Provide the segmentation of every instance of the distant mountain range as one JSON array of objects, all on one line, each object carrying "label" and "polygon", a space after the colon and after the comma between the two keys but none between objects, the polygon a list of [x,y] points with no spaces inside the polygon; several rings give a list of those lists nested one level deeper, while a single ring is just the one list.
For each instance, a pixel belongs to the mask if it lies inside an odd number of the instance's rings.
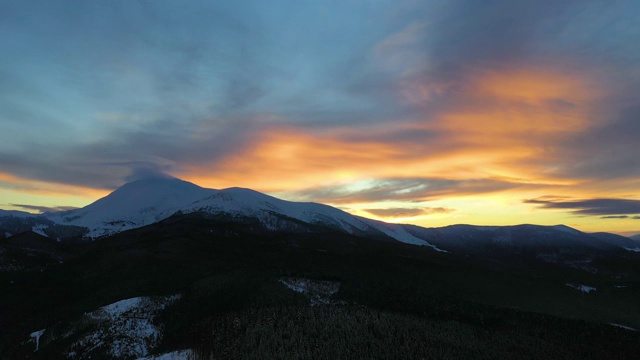
[{"label": "distant mountain range", "polygon": [[532,248],[541,249],[587,249],[600,251],[617,250],[640,251],[640,240],[607,233],[587,234],[563,225],[551,226],[524,225],[499,227],[487,226],[456,225],[439,228],[426,228],[413,225],[392,224],[352,215],[336,208],[321,204],[308,202],[303,203],[286,201],[248,189],[232,188],[221,190],[208,189],[176,178],[150,178],[127,183],[110,194],[83,208],[73,210],[36,215],[17,211],[0,211],[0,237],[8,238],[26,231],[30,231],[61,241],[80,238],[91,239],[110,236],[125,231],[153,224],[177,214],[195,214],[238,222],[249,221],[259,224],[264,231],[312,232],[317,231],[335,231],[377,240],[394,241],[430,247],[438,251],[471,252],[485,252],[495,248],[525,251]]}]

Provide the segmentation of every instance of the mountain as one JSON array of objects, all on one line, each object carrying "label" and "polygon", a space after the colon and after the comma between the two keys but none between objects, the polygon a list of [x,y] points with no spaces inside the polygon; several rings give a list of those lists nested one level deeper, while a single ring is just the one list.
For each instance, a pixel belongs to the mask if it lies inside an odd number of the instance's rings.
[{"label": "mountain", "polygon": [[424,228],[413,225],[405,225],[405,229],[414,236],[425,240],[442,249],[457,252],[489,252],[499,249],[508,249],[518,252],[529,251],[535,248],[539,254],[545,251],[554,252],[561,249],[565,251],[587,250],[596,251],[618,250],[622,248],[628,249],[640,245],[640,243],[618,235],[606,233],[587,234],[563,225],[547,226],[524,224],[513,226],[488,226],[454,225],[438,228]]},{"label": "mountain", "polygon": [[630,251],[636,251],[636,252],[640,251],[640,240],[630,239],[626,237],[614,234],[603,232],[598,232],[600,233],[595,233],[589,234],[605,242],[614,246],[620,247]]},{"label": "mountain", "polygon": [[93,238],[112,235],[119,232],[155,223],[177,213],[193,213],[200,212],[217,216],[223,216],[238,220],[250,218],[256,220],[268,230],[291,230],[305,224],[310,224],[357,235],[396,240],[407,243],[430,246],[427,242],[411,235],[400,225],[395,225],[355,216],[330,206],[314,203],[301,203],[286,201],[248,189],[234,188],[219,190],[203,188],[189,182],[173,178],[152,178],[135,181],[124,185],[105,197],[81,209],[45,214],[46,218],[58,224],[78,226],[87,228],[86,237]]},{"label": "mountain", "polygon": [[166,218],[195,201],[213,194],[215,190],[202,188],[192,183],[173,178],[149,178],[128,183],[106,196],[85,207],[68,211],[44,214],[47,218],[57,223],[84,227],[88,229],[86,236],[93,238],[108,235],[151,224]]},{"label": "mountain", "polygon": [[106,196],[83,208],[34,216],[26,213],[5,211],[0,213],[0,238],[30,230],[56,239],[66,239],[81,233],[84,238],[98,238],[153,224],[177,214],[202,214],[215,219],[256,225],[263,231],[305,232],[334,231],[376,240],[394,241],[431,247],[436,250],[469,253],[487,253],[497,249],[507,249],[511,252],[522,252],[534,249],[538,252],[554,252],[559,249],[599,251],[607,251],[623,249],[634,251],[640,248],[640,242],[616,235],[606,233],[586,234],[564,225],[548,226],[526,225],[495,227],[490,226],[453,225],[441,228],[425,228],[413,225],[392,224],[352,215],[336,208],[318,203],[285,201],[253,190],[235,187],[221,190],[209,189],[175,178],[158,177],[139,180],[126,184]]},{"label": "mountain", "polygon": [[377,237],[388,237],[401,242],[417,245],[431,245],[427,242],[411,235],[400,225],[391,224],[355,216],[341,210],[322,204],[307,202],[302,203],[286,201],[248,189],[238,188],[229,188],[218,192],[204,199],[193,203],[181,210],[188,213],[200,211],[211,214],[229,214],[235,217],[249,217],[258,219],[268,230],[281,230],[287,221],[295,220],[303,223],[318,225],[329,229],[341,231],[354,235]]},{"label": "mountain", "polygon": [[29,269],[41,269],[56,264],[65,259],[67,254],[61,249],[59,243],[44,235],[31,231],[26,231],[5,239],[0,240],[0,271],[13,271]]},{"label": "mountain", "polygon": [[637,235],[635,235],[628,237],[634,240],[640,241],[640,234],[635,234]]},{"label": "mountain", "polygon": [[49,237],[58,241],[68,241],[80,238],[85,234],[87,228],[78,226],[59,224],[49,219],[43,215],[36,215],[24,212],[14,211],[0,211],[0,239],[6,239],[25,232],[33,232],[45,237]]},{"label": "mountain", "polygon": [[[272,215],[282,221],[276,231],[267,231],[257,217],[237,217],[198,212],[177,214],[155,224],[68,246],[73,258],[31,257],[53,244],[66,245],[30,232],[7,239],[8,267],[0,271],[0,318],[0,359],[104,359],[169,358],[180,351],[184,358],[287,359],[302,353],[306,358],[355,359],[455,358],[636,359],[640,347],[635,329],[640,329],[639,254],[628,252],[604,252],[607,256],[591,264],[564,266],[552,261],[522,261],[520,256],[499,257],[470,256],[462,252],[443,253],[395,241],[378,241],[279,215]],[[477,228],[468,225],[449,228],[455,238],[487,233],[497,236],[510,230],[515,244],[520,236],[554,230],[553,235],[572,233],[547,227]],[[295,231],[279,230],[287,224],[299,224]],[[267,203],[276,206],[280,203],[263,197]]]},{"label": "mountain", "polygon": [[32,214],[27,212],[12,210],[4,210],[0,209],[0,218],[9,217],[24,218],[31,217],[34,215]]}]

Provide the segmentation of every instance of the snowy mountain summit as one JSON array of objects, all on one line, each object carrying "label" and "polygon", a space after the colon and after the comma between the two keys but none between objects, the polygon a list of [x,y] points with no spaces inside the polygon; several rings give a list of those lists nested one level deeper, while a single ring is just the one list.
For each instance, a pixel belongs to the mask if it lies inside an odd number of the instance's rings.
[{"label": "snowy mountain summit", "polygon": [[85,227],[89,229],[87,236],[94,238],[107,235],[111,235],[122,231],[147,225],[157,222],[166,218],[194,202],[213,194],[215,190],[203,188],[191,183],[174,178],[149,178],[128,183],[119,188],[108,195],[83,208],[67,211],[45,214],[49,219],[57,223]]},{"label": "snowy mountain summit", "polygon": [[316,203],[304,203],[285,201],[253,190],[241,188],[231,188],[220,190],[203,188],[192,183],[174,178],[150,178],[127,183],[110,194],[83,208],[68,211],[44,214],[48,219],[58,224],[80,226],[88,229],[86,237],[93,238],[112,235],[122,231],[149,225],[167,218],[179,212],[185,214],[199,212],[214,215],[222,215],[234,218],[252,218],[257,220],[268,230],[280,230],[295,223],[316,225],[355,235],[386,237],[410,244],[432,246],[426,241],[410,234],[400,225],[391,224],[355,216],[333,207]]}]

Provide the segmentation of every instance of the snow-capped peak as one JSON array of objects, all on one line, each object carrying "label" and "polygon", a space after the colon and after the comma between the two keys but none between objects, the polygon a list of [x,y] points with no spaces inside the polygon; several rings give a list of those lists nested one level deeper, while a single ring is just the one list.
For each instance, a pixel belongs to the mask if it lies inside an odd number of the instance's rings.
[{"label": "snow-capped peak", "polygon": [[154,223],[169,217],[177,212],[186,213],[201,212],[218,215],[257,219],[266,229],[279,230],[296,222],[322,226],[355,235],[375,234],[382,237],[386,236],[402,242],[420,245],[429,245],[429,243],[406,232],[401,225],[389,224],[359,217],[330,206],[311,202],[292,202],[279,199],[253,190],[235,187],[221,190],[207,189],[176,178],[155,177],[139,180],[125,184],[105,197],[81,209],[45,214],[50,220],[60,224],[80,226],[88,229],[86,236],[93,238],[110,235],[126,230],[136,228]]},{"label": "snow-capped peak", "polygon": [[89,231],[88,236],[95,237],[112,234],[117,232],[150,224],[161,220],[170,216],[180,209],[215,192],[215,190],[206,189],[189,182],[174,178],[149,178],[127,183],[110,194],[81,209],[48,214],[49,219],[59,223],[87,227]]}]

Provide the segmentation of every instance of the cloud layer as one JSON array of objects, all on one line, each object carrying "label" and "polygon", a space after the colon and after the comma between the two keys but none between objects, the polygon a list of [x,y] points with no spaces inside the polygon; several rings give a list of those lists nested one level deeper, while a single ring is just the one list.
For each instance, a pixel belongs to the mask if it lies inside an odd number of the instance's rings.
[{"label": "cloud layer", "polygon": [[538,205],[544,208],[553,209],[567,209],[578,215],[592,216],[593,215],[602,215],[602,218],[618,218],[622,219],[631,217],[638,218],[640,213],[640,200],[612,199],[608,199],[604,198],[580,200],[565,199],[549,200],[545,197],[540,199],[534,199],[524,200],[525,203]]},{"label": "cloud layer", "polygon": [[[243,186],[286,196],[291,199],[329,202],[346,208],[358,204],[384,219],[402,213],[418,216],[437,215],[410,205],[421,202],[504,196],[520,204],[524,222],[527,211],[565,210],[568,215],[633,217],[639,212],[614,212],[640,199],[640,162],[637,151],[640,81],[637,19],[640,5],[627,1],[467,0],[449,1],[304,2],[284,1],[248,1],[243,3],[194,1],[188,3],[112,1],[105,3],[35,1],[0,4],[0,45],[3,50],[3,65],[0,69],[0,190],[19,204],[29,206],[20,194],[43,194],[55,187],[55,193],[113,189],[137,177],[169,174],[212,187]],[[419,208],[455,208],[450,217],[466,213],[459,201],[454,207],[443,203]],[[589,200],[535,200],[549,193]]]}]

